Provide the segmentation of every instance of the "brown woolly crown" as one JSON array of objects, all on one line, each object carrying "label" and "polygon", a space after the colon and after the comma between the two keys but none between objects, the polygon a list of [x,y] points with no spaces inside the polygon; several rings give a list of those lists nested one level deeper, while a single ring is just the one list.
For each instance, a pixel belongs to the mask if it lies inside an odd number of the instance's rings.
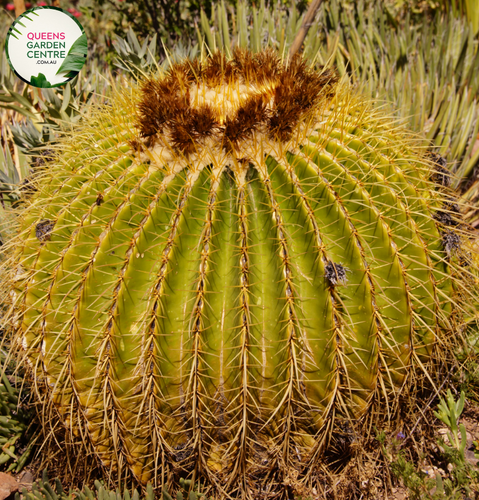
[{"label": "brown woolly crown", "polygon": [[164,77],[159,79],[149,79],[141,88],[141,97],[138,105],[137,124],[142,136],[148,138],[149,144],[156,143],[159,136],[166,133],[169,138],[169,143],[176,152],[188,155],[198,150],[198,145],[207,138],[215,137],[215,143],[226,152],[238,151],[240,142],[250,138],[254,132],[261,132],[271,141],[284,142],[290,139],[295,128],[321,101],[333,96],[338,78],[330,69],[319,72],[312,70],[298,54],[285,64],[270,50],[255,54],[237,48],[229,60],[222,52],[215,52],[206,62],[188,61],[173,65]]}]

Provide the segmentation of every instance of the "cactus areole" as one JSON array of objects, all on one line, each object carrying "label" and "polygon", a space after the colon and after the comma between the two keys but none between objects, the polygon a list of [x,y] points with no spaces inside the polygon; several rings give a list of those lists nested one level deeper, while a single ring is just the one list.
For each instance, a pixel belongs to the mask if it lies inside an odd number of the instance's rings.
[{"label": "cactus areole", "polygon": [[[53,405],[67,429],[87,440],[111,476],[130,471],[139,482],[160,482],[165,470],[200,470],[210,477],[224,477],[223,488],[237,488],[236,478],[269,470],[272,464],[307,464],[317,460],[334,417],[360,419],[378,398],[391,403],[417,366],[426,366],[450,322],[455,286],[451,275],[461,243],[454,224],[445,229],[435,213],[442,208],[437,194],[442,188],[431,181],[431,164],[402,130],[340,84],[333,72],[312,70],[299,56],[284,62],[271,51],[254,54],[237,49],[230,58],[219,52],[203,60],[173,64],[162,75],[115,94],[110,103],[65,139],[23,217],[22,236],[17,246],[15,304],[18,338],[45,401]],[[444,242],[450,231],[456,244]]]}]

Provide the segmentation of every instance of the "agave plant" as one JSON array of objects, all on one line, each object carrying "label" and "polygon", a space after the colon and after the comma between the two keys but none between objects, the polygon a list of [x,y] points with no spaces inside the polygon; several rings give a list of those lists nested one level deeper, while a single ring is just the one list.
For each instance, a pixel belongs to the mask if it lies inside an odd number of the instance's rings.
[{"label": "agave plant", "polygon": [[19,390],[15,387],[18,377],[12,374],[11,367],[7,364],[8,351],[4,336],[3,329],[0,333],[0,446],[0,465],[9,471],[14,471],[18,473],[23,468],[30,456],[35,441],[32,437],[33,426],[30,424],[33,411],[27,408],[25,401],[21,402],[20,397]]},{"label": "agave plant", "polygon": [[[155,500],[155,495],[153,489],[149,483],[146,487],[146,493],[143,498],[135,488],[130,494],[130,490],[125,489],[122,495],[118,489],[114,490],[109,490],[103,483],[98,480],[93,481],[96,489],[92,490],[86,486],[80,491],[71,489],[67,492],[58,478],[53,483],[49,478],[48,473],[45,469],[42,474],[42,478],[33,483],[30,492],[23,488],[21,493],[15,493],[15,500],[69,500],[73,498],[80,500],[107,500],[111,499],[120,500]],[[183,500],[184,497],[183,492],[187,495],[188,500],[197,500],[205,496],[192,490],[192,481],[179,478],[180,488],[176,495],[176,500]],[[162,496],[163,500],[173,500],[166,487],[162,492]]]},{"label": "agave plant", "polygon": [[49,479],[47,471],[45,469],[42,474],[42,478],[34,482],[30,491],[23,489],[21,493],[15,493],[15,500],[67,500],[74,498],[81,500],[105,500],[109,499],[122,500],[154,500],[155,496],[151,485],[147,485],[145,497],[141,496],[135,488],[132,493],[126,488],[122,495],[119,490],[113,491],[107,489],[104,484],[97,480],[95,482],[95,489],[92,490],[86,486],[82,491],[74,490],[66,491],[60,481],[57,478],[53,484]]},{"label": "agave plant", "polygon": [[438,157],[427,156],[417,139],[344,85],[330,69],[314,70],[299,55],[284,61],[272,50],[255,54],[237,48],[229,56],[219,51],[200,60],[186,60],[113,95],[110,104],[63,139],[38,186],[38,192],[21,215],[21,227],[11,246],[12,310],[9,322],[48,416],[53,410],[71,433],[91,445],[112,483],[132,475],[139,483],[168,484],[182,470],[207,480],[218,493],[254,498],[261,488],[280,494],[291,471],[311,484],[318,461],[338,425],[356,428],[368,419],[384,419],[396,412],[402,390],[417,383],[419,371],[434,380],[441,355],[460,333],[461,303],[471,298],[475,288],[469,269],[468,237],[448,185],[449,177]]}]

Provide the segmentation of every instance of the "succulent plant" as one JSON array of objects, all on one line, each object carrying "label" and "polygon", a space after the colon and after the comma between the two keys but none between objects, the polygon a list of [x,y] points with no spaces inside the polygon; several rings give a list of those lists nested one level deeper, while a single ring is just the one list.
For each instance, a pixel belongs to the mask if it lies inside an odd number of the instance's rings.
[{"label": "succulent plant", "polygon": [[[140,495],[136,488],[132,492],[126,488],[122,495],[118,489],[114,490],[109,490],[103,483],[98,480],[94,481],[95,489],[92,490],[86,486],[81,490],[75,489],[66,491],[60,480],[56,478],[54,484],[49,479],[47,469],[42,472],[42,478],[34,482],[30,490],[23,488],[21,493],[15,493],[15,500],[69,500],[73,498],[80,500],[155,500],[154,490],[148,482],[144,497]],[[182,492],[186,493],[188,500],[197,500],[205,495],[195,492],[192,487],[192,481],[179,478],[180,489],[176,495],[176,500],[182,500],[185,498]],[[162,491],[162,496],[163,500],[173,500],[166,487]]]},{"label": "succulent plant", "polygon": [[427,156],[417,139],[341,84],[331,70],[315,71],[298,56],[284,62],[271,50],[254,54],[237,48],[230,57],[218,51],[200,60],[187,60],[114,95],[110,104],[63,139],[21,219],[20,235],[11,242],[12,306],[10,320],[47,414],[55,410],[66,428],[92,446],[112,481],[132,475],[142,484],[164,485],[179,471],[190,471],[210,481],[218,491],[248,496],[274,467],[281,472],[267,481],[278,485],[288,469],[308,477],[339,420],[353,426],[374,414],[377,419],[395,413],[401,392],[416,382],[419,370],[433,381],[442,353],[459,335],[461,303],[470,299],[475,288],[467,263],[468,238],[437,157]]},{"label": "succulent plant", "polygon": [[69,500],[73,498],[81,500],[154,500],[155,496],[152,487],[148,484],[146,488],[146,494],[142,497],[135,488],[132,493],[126,488],[122,495],[119,490],[113,491],[106,488],[104,484],[97,480],[95,482],[95,489],[92,490],[86,486],[80,491],[76,490],[66,492],[61,482],[57,477],[53,485],[49,479],[47,471],[45,469],[42,474],[42,478],[34,482],[30,491],[24,488],[21,493],[15,493],[15,500]]},{"label": "succulent plant", "polygon": [[[7,361],[7,349],[3,337],[3,330],[0,334],[0,447],[0,467],[5,468],[9,471],[19,472],[23,468],[30,456],[35,441],[32,437],[32,433],[33,427],[28,423],[31,421],[32,413],[31,409],[26,409],[26,405],[20,401],[19,392],[17,388],[12,384],[7,375],[7,369],[9,369]],[[16,376],[10,375],[10,379],[16,379]]]}]

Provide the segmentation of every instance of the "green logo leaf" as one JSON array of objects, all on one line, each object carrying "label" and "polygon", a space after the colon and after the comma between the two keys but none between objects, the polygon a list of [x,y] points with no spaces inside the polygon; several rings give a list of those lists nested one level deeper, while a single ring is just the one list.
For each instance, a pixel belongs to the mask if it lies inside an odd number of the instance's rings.
[{"label": "green logo leaf", "polygon": [[84,64],[87,53],[87,38],[85,34],[83,34],[74,42],[72,46],[62,64],[56,74],[67,72],[75,72],[75,74],[80,71]]},{"label": "green logo leaf", "polygon": [[37,77],[33,76],[31,78],[31,84],[37,87],[42,88],[50,88],[53,86],[48,81],[43,73],[39,73]]}]

